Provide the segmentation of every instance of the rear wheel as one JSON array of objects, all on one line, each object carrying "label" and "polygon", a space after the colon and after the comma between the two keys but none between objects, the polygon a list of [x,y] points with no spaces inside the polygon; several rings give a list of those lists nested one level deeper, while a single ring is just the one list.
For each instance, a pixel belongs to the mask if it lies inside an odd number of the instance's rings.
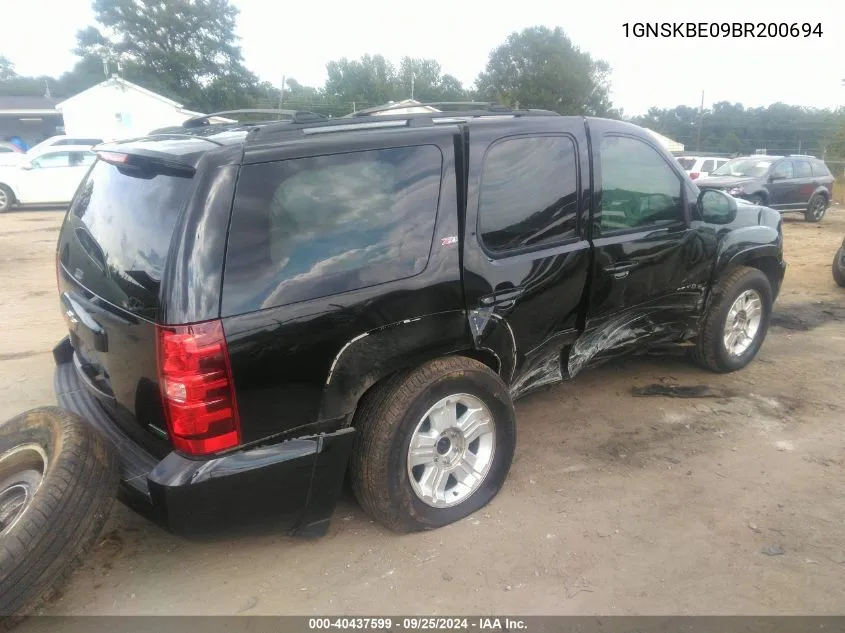
[{"label": "rear wheel", "polygon": [[725,373],[743,368],[756,356],[765,338],[771,317],[773,299],[771,285],[766,275],[756,268],[738,267],[719,283],[713,291],[713,298],[703,323],[693,355],[697,363],[711,371]]},{"label": "rear wheel", "polygon": [[814,194],[809,201],[807,209],[805,212],[805,220],[809,222],[818,222],[825,216],[828,205],[828,200],[823,194]]},{"label": "rear wheel", "polygon": [[0,213],[10,210],[15,205],[15,197],[10,188],[0,183]]},{"label": "rear wheel", "polygon": [[841,287],[845,287],[845,248],[841,247],[837,251],[833,262],[832,271],[835,282]]},{"label": "rear wheel", "polygon": [[79,416],[55,407],[45,407],[24,413],[0,425],[0,620],[0,628],[31,612],[57,589],[94,542],[106,519],[115,495],[118,478],[117,462],[111,448]]},{"label": "rear wheel", "polygon": [[353,490],[363,509],[373,518],[394,531],[407,532],[436,528],[461,519],[487,504],[501,488],[510,467],[515,446],[515,419],[513,405],[506,386],[496,374],[483,364],[464,357],[448,357],[429,362],[416,369],[393,377],[366,395],[354,419],[357,432],[350,468]]}]

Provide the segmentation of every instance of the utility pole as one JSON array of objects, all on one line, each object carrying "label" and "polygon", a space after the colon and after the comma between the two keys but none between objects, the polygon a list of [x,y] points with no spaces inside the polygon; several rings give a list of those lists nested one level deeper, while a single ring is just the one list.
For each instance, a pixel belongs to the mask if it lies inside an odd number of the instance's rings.
[{"label": "utility pole", "polygon": [[280,111],[282,110],[286,81],[286,75],[283,74],[282,79],[281,87],[279,104],[278,109]]},{"label": "utility pole", "polygon": [[702,90],[701,102],[699,112],[697,131],[696,150],[697,154],[700,150],[700,144],[702,121],[703,117],[704,97],[704,90]]},{"label": "utility pole", "polygon": [[413,72],[412,72],[411,76],[411,80],[410,99],[413,100],[414,98],[415,78],[415,76]]}]

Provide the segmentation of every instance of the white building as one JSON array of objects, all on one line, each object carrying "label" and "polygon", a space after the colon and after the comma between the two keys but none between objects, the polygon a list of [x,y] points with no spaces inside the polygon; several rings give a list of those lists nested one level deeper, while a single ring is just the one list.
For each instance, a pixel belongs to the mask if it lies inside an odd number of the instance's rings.
[{"label": "white building", "polygon": [[181,104],[116,76],[111,78],[57,104],[56,109],[63,115],[65,132],[69,136],[115,139],[131,138],[145,135],[154,129],[180,125],[184,120],[203,114],[184,109]]}]

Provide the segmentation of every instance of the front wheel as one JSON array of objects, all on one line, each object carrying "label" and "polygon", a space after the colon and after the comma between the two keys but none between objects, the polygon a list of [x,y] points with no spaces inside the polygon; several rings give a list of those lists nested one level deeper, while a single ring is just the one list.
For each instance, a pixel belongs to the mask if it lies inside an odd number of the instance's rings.
[{"label": "front wheel", "polygon": [[10,210],[15,205],[15,196],[11,189],[5,185],[0,184],[0,213]]},{"label": "front wheel", "polygon": [[809,201],[807,209],[805,212],[805,220],[809,222],[818,222],[825,216],[828,205],[828,200],[823,194],[814,194]]},{"label": "front wheel", "polygon": [[833,262],[832,271],[835,282],[841,287],[845,287],[845,248],[841,247],[837,251]]},{"label": "front wheel", "polygon": [[362,507],[371,517],[394,531],[402,533],[437,528],[461,519],[489,503],[502,486],[511,465],[516,437],[514,408],[506,386],[496,374],[483,364],[468,358],[455,356],[438,359],[393,377],[366,395],[355,417],[356,437],[350,468],[353,491]]},{"label": "front wheel", "polygon": [[725,373],[743,368],[756,356],[765,338],[771,318],[773,299],[771,285],[765,274],[755,268],[737,267],[713,289],[713,298],[704,320],[693,355],[697,363],[711,371]]}]

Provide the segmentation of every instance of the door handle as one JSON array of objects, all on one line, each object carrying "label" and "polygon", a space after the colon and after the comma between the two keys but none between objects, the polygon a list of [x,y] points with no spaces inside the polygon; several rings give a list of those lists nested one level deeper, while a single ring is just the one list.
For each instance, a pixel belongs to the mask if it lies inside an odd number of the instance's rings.
[{"label": "door handle", "polygon": [[639,265],[639,261],[624,261],[611,266],[604,267],[605,272],[618,272],[629,271],[635,268]]},{"label": "door handle", "polygon": [[609,273],[616,279],[624,279],[629,275],[631,270],[635,269],[639,265],[639,261],[623,261],[611,266],[604,267],[604,271]]},{"label": "door handle", "polygon": [[525,292],[524,288],[520,287],[515,287],[502,290],[495,291],[492,294],[481,297],[479,302],[484,306],[488,306],[509,307],[514,304],[517,299]]}]

